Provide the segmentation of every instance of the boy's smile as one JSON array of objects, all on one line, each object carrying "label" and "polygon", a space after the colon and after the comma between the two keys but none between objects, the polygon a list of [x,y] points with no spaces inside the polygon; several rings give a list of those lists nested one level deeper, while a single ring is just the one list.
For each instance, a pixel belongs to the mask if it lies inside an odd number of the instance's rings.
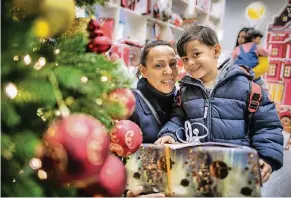
[{"label": "boy's smile", "polygon": [[204,83],[206,83],[215,79],[218,73],[217,68],[217,57],[219,56],[220,50],[220,45],[217,45],[213,47],[211,47],[201,43],[199,40],[192,40],[185,44],[186,57],[182,57],[184,64],[185,71],[186,70],[193,78],[197,79],[201,79]]}]

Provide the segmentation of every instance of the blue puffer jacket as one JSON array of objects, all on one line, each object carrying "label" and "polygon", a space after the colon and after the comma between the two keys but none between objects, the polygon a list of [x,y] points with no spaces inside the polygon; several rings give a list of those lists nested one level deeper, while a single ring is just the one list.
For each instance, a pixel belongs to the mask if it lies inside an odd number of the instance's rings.
[{"label": "blue puffer jacket", "polygon": [[[250,80],[253,77],[245,73],[236,65],[230,65],[223,68],[218,77],[211,91],[207,91],[202,82],[194,79],[189,76],[185,76],[180,82],[181,86],[180,93],[180,104],[176,104],[170,120],[160,131],[158,137],[169,135],[177,140],[176,134],[176,130],[184,125],[184,122],[188,120],[192,124],[196,122],[204,124],[209,130],[210,134],[205,138],[200,141],[202,142],[211,141],[235,144],[249,146],[257,150],[260,157],[270,164],[274,171],[282,167],[283,159],[283,144],[282,127],[276,111],[274,103],[269,100],[267,91],[263,90],[263,97],[258,111],[253,114],[250,125],[249,136],[247,130],[247,114],[248,116],[247,102],[250,89]],[[207,132],[198,126],[200,136]],[[178,130],[180,138],[183,135],[182,130]]]},{"label": "blue puffer jacket", "polygon": [[141,128],[143,135],[143,143],[154,143],[157,139],[157,135],[160,130],[169,119],[172,111],[172,106],[174,102],[174,98],[175,90],[168,94],[164,94],[160,92],[151,86],[145,78],[142,78],[138,81],[137,88],[148,101],[154,109],[161,124],[158,123],[150,109],[143,99],[142,99],[140,95],[135,92],[133,92],[136,98],[136,107],[134,112],[130,119],[132,121],[136,123]]}]

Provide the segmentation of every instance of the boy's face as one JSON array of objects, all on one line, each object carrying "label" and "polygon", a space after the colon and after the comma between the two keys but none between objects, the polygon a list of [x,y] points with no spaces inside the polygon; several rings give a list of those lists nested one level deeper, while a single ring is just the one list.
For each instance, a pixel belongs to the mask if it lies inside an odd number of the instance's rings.
[{"label": "boy's face", "polygon": [[221,46],[218,44],[213,47],[211,47],[201,43],[197,40],[193,40],[185,44],[185,46],[186,56],[182,57],[182,59],[184,63],[184,67],[187,72],[194,78],[197,79],[201,79],[206,84],[209,80],[213,80],[211,78],[217,71],[217,60],[220,54]]},{"label": "boy's face", "polygon": [[257,37],[251,41],[255,42],[258,46],[261,42],[261,37]]}]

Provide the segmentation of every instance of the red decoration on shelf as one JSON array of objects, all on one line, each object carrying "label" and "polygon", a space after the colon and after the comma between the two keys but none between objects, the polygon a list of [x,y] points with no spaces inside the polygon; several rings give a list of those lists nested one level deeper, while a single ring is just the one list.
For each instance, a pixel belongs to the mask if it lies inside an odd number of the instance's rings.
[{"label": "red decoration on shelf", "polygon": [[103,36],[104,34],[105,33],[101,30],[97,29],[98,30],[94,30],[92,33],[91,31],[90,38],[92,38],[92,39],[98,36]]},{"label": "red decoration on shelf", "polygon": [[110,146],[110,150],[120,156],[126,156],[130,155],[134,153],[139,149],[143,139],[142,134],[142,132],[138,125],[133,122],[129,120],[120,120],[122,121],[118,121],[111,131],[110,134],[111,143]]},{"label": "red decoration on shelf", "polygon": [[106,36],[104,36],[104,32],[101,30],[100,29],[100,23],[95,19],[91,19],[88,25],[87,29],[89,33],[89,38],[91,39],[88,45],[87,46],[87,51],[95,53],[104,53],[108,51],[111,47],[112,43],[111,39]]},{"label": "red decoration on shelf", "polygon": [[88,25],[87,31],[88,29],[89,32],[93,32],[95,30],[100,29],[100,22],[99,24],[98,20],[94,19],[91,19]]},{"label": "red decoration on shelf", "polygon": [[112,42],[108,37],[104,36],[99,36],[95,37],[92,41],[92,44],[98,49],[98,53],[102,53],[106,52],[111,48]]}]

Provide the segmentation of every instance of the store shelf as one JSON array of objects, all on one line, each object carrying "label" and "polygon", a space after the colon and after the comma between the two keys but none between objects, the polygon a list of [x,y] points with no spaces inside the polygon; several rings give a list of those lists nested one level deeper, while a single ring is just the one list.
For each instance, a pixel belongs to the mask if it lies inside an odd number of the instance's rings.
[{"label": "store shelf", "polygon": [[184,31],[184,28],[176,26],[168,22],[165,22],[155,18],[148,16],[147,15],[147,19],[148,21],[156,23],[162,26],[163,27],[169,27],[173,29],[175,29],[179,31]]},{"label": "store shelf", "polygon": [[142,14],[129,9],[125,8],[121,6],[119,6],[115,4],[106,3],[113,7],[115,7],[125,12],[126,12],[131,15],[135,17],[144,17]]},{"label": "store shelf", "polygon": [[[189,4],[189,0],[174,0],[174,1],[184,4],[188,5]],[[191,1],[192,0],[190,0],[190,1]]]},{"label": "store shelf", "polygon": [[181,27],[173,25],[174,24],[169,24],[169,26],[173,29],[183,32],[185,29]]},{"label": "store shelf", "polygon": [[146,16],[148,21],[156,23],[162,26],[163,27],[167,27],[170,25],[168,23],[155,18],[148,16]]},{"label": "store shelf", "polygon": [[[167,22],[154,18],[150,15],[145,15],[141,13],[137,10],[136,11],[125,8],[121,6],[119,0],[112,0],[106,3],[104,7],[98,5],[95,14],[96,17],[102,17],[113,18],[115,22],[113,33],[113,41],[117,43],[119,39],[125,38],[128,39],[137,40],[143,45],[147,39],[153,40],[156,36],[153,36],[153,24],[158,24],[157,31],[161,33],[160,39],[170,40],[171,39],[177,40],[183,32],[185,28],[174,25],[167,21]],[[222,26],[223,18],[223,13],[219,18],[217,13],[211,13],[212,6],[207,11],[202,9],[196,5],[196,0],[169,0],[171,7],[171,11],[187,19],[196,19],[198,23],[210,26],[217,31],[221,30]],[[210,5],[214,5],[215,3],[215,10],[223,11],[225,4],[225,0],[207,0],[210,1]],[[76,9],[78,17],[86,17],[86,12],[82,9]]]},{"label": "store shelf", "polygon": [[199,15],[206,15],[204,16],[208,15],[208,12],[196,6],[195,7],[195,12]]},{"label": "store shelf", "polygon": [[220,21],[220,18],[216,16],[215,16],[210,13],[209,16],[210,20],[212,20],[218,22]]}]

